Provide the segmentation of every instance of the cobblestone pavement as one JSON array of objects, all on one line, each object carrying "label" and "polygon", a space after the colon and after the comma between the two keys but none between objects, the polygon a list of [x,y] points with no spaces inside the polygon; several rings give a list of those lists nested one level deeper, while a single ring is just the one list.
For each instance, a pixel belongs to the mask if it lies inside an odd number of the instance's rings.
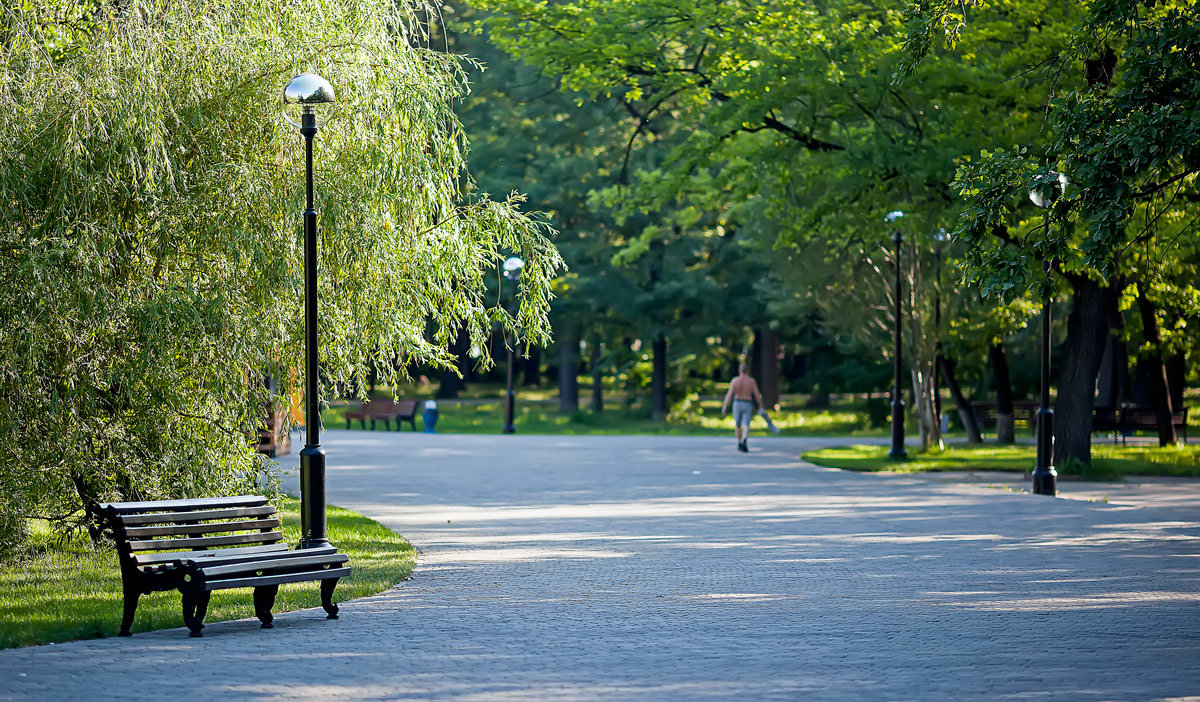
[{"label": "cobblestone pavement", "polygon": [[324,621],[319,610],[282,614],[273,631],[260,631],[253,620],[212,624],[203,639],[187,639],[181,630],[0,652],[0,697],[7,699],[267,698],[506,699],[1102,700],[1177,699],[1200,694],[1200,495],[1147,507],[1048,498],[926,479],[856,474],[813,467],[795,457],[816,440],[755,439],[749,455],[736,453],[731,440],[673,437],[461,436],[349,431],[328,433],[330,501],[365,512],[408,536],[423,551],[414,579],[384,594],[344,604],[340,621]]}]

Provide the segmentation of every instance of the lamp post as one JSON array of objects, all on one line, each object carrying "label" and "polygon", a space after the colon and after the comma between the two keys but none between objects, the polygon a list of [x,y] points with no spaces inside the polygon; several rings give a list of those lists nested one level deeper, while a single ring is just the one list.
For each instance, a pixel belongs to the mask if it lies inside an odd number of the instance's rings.
[{"label": "lamp post", "polygon": [[[1049,258],[1044,263],[1045,282],[1041,318],[1040,379],[1040,403],[1037,415],[1037,452],[1035,468],[1032,473],[1032,493],[1053,496],[1057,494],[1057,472],[1053,464],[1053,427],[1054,413],[1050,405],[1049,393],[1050,389],[1051,298],[1049,284],[1052,266]],[[1050,226],[1053,205],[1065,191],[1070,179],[1064,174],[1050,171],[1045,178],[1029,190],[1029,198],[1036,206],[1047,210],[1047,226]]]},{"label": "lamp post", "polygon": [[[892,399],[892,445],[888,456],[893,460],[906,460],[908,456],[904,444],[904,406],[901,389],[902,377],[902,303],[901,268],[902,238],[899,228],[893,228],[893,241],[895,246],[894,311],[894,380]],[[893,211],[884,218],[887,223],[893,224],[905,215],[902,211]]]},{"label": "lamp post", "polygon": [[[514,384],[514,355],[513,350],[516,340],[514,335],[513,344],[506,344],[507,350],[506,390],[505,409],[505,422],[502,432],[506,434],[515,433],[514,418],[515,401]],[[505,260],[503,264],[504,277],[515,284],[519,281],[524,262],[521,258],[514,256]],[[515,288],[513,298],[515,303]]]},{"label": "lamp post", "polygon": [[313,199],[313,140],[319,128],[317,106],[335,103],[334,92],[329,83],[316,74],[303,73],[290,80],[283,90],[284,106],[296,105],[300,106],[300,122],[293,119],[285,109],[284,118],[299,129],[305,141],[306,171],[306,207],[304,214],[305,290],[305,405],[306,445],[300,453],[300,476],[302,533],[298,548],[311,548],[329,545],[326,530],[325,451],[320,445],[317,290],[317,244],[316,215]]},{"label": "lamp post", "polygon": [[937,336],[933,374],[933,385],[936,420],[940,430],[942,415],[942,403],[940,393],[940,380],[942,349],[941,306],[942,268],[942,259],[943,247],[951,238],[944,228],[939,228],[934,235],[935,247],[936,274],[935,297],[935,332]]}]

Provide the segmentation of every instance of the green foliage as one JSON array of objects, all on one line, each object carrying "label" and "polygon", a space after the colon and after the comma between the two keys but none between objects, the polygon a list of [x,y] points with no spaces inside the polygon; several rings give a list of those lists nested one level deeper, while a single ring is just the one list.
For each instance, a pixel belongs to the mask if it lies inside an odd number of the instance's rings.
[{"label": "green foliage", "polygon": [[[452,361],[447,346],[464,329],[479,346],[494,324],[518,325],[534,344],[547,341],[550,280],[562,263],[540,223],[521,213],[519,196],[500,201],[464,194],[470,183],[464,173],[465,137],[450,107],[466,90],[456,58],[424,48],[417,7],[360,0],[322,0],[315,5],[241,0],[197,6],[161,0],[97,6],[82,33],[54,30],[65,22],[56,7],[35,5],[5,16],[0,65],[7,86],[0,100],[6,118],[0,139],[0,253],[0,435],[11,449],[0,460],[0,489],[17,513],[78,522],[81,509],[112,497],[168,497],[247,489],[260,469],[249,440],[270,400],[260,379],[268,372],[286,397],[302,384],[302,236],[304,154],[301,139],[279,116],[279,89],[289,77],[306,69],[322,73],[336,89],[339,105],[315,141],[317,208],[319,212],[322,400],[344,381],[361,380],[372,361],[390,385],[398,372],[393,359],[442,365]],[[485,283],[510,251],[526,259],[517,319],[491,304]],[[45,51],[49,36],[71,37],[69,50]]]}]

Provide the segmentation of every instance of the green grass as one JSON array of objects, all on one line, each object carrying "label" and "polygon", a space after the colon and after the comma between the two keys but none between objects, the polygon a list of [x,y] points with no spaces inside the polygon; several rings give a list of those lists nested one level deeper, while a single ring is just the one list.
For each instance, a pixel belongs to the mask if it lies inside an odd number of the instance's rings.
[{"label": "green grass", "polygon": [[[648,406],[640,402],[628,403],[617,400],[607,403],[604,412],[596,413],[587,408],[587,398],[581,398],[581,410],[571,415],[559,414],[557,400],[534,399],[540,395],[523,390],[517,396],[515,426],[520,434],[692,435],[705,436],[730,436],[734,429],[732,416],[721,417],[719,400],[704,400],[697,403],[694,411],[681,418],[668,421],[653,421]],[[853,403],[822,409],[809,409],[785,401],[779,411],[772,413],[772,418],[784,436],[840,436],[853,437],[882,436],[885,430],[869,428],[865,408]],[[439,416],[437,427],[438,433],[492,434],[500,432],[503,425],[503,409],[502,391],[498,390],[493,399],[438,400]],[[336,405],[321,411],[325,427],[345,429],[345,414],[354,405]],[[755,419],[751,425],[755,433],[763,433],[767,425],[760,419]],[[424,428],[419,415],[416,421],[418,432]],[[385,431],[383,422],[377,422],[376,431]],[[361,426],[356,420],[351,428],[357,429]]]},{"label": "green grass", "polygon": [[[1035,460],[1036,447],[1028,445],[1013,445],[951,446],[940,452],[915,453],[906,461],[892,461],[886,456],[890,447],[857,445],[823,449],[802,454],[804,459],[819,465],[857,471],[891,471],[904,473],[975,470],[1025,472],[1031,469]],[[1116,446],[1109,444],[1095,444],[1092,449],[1093,461],[1084,477],[1097,480],[1111,480],[1133,475],[1159,476],[1200,477],[1200,444],[1164,448],[1145,446]],[[1058,472],[1066,474],[1082,472],[1066,470],[1060,467]]]},{"label": "green grass", "polygon": [[[111,550],[97,550],[83,537],[61,543],[43,526],[37,526],[34,533],[30,552],[18,562],[0,566],[0,648],[4,648],[116,635],[122,612],[122,588],[117,555]],[[417,552],[406,540],[377,522],[347,510],[331,507],[328,513],[328,536],[339,549],[350,556],[351,576],[340,581],[335,594],[335,602],[375,594],[410,576]],[[180,597],[177,591],[142,595],[133,627],[134,632],[183,626]],[[253,617],[253,608],[250,589],[213,592],[206,622]],[[273,612],[277,613],[320,606],[318,583],[310,582],[281,585]],[[286,541],[294,544],[299,538],[299,501],[290,498],[283,503],[283,518]]]}]

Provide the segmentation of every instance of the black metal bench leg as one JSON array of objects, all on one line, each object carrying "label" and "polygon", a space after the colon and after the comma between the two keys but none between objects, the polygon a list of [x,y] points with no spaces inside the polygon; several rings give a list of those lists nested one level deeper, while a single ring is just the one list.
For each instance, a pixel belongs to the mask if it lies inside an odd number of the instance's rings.
[{"label": "black metal bench leg", "polygon": [[278,589],[278,585],[271,586],[255,587],[253,593],[253,597],[256,616],[261,621],[261,628],[265,629],[269,629],[273,628],[273,616],[271,612],[276,596]]},{"label": "black metal bench leg", "polygon": [[203,621],[206,615],[211,595],[211,591],[199,591],[196,596],[195,611],[193,617],[194,621],[199,629],[203,629],[205,625]]},{"label": "black metal bench leg", "polygon": [[127,584],[124,588],[124,608],[121,626],[118,636],[126,637],[131,635],[131,629],[139,599],[141,593],[138,589],[131,587]]},{"label": "black metal bench leg", "polygon": [[322,606],[327,613],[327,619],[338,619],[339,607],[331,601],[337,583],[339,579],[337,578],[326,579],[321,581],[321,592]]},{"label": "black metal bench leg", "polygon": [[202,637],[202,630],[204,625],[195,616],[197,610],[198,598],[195,592],[190,588],[186,588],[182,590],[182,602],[184,623],[190,631],[189,637]]}]

